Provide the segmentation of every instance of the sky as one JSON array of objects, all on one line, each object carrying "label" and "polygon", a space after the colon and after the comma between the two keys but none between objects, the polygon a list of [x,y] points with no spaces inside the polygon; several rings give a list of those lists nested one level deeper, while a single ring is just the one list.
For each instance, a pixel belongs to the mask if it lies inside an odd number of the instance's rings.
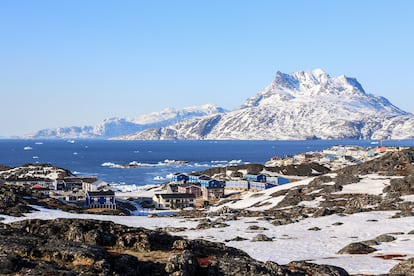
[{"label": "sky", "polygon": [[160,111],[168,107],[180,108],[211,103],[229,109],[236,108],[270,83],[278,70],[285,73],[321,68],[333,77],[343,75],[357,78],[367,93],[385,97],[405,111],[414,112],[414,83],[413,79],[414,49],[414,1],[350,0],[345,1],[305,0],[280,1],[276,0],[249,1],[245,0],[214,0],[202,1],[180,0],[121,0],[61,0],[2,0],[0,4],[0,91],[1,98],[0,117],[0,137],[30,134],[45,128],[92,125],[112,117],[134,118],[147,113]]}]

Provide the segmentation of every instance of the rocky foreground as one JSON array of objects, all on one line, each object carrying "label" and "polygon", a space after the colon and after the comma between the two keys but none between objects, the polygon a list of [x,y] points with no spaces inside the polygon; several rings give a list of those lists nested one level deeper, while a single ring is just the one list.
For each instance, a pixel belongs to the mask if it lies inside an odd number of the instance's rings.
[{"label": "rocky foreground", "polygon": [[253,259],[243,252],[234,248],[227,247],[220,243],[215,243],[202,240],[187,240],[158,231],[152,231],[141,228],[133,228],[120,225],[111,222],[87,220],[67,219],[58,219],[50,221],[28,220],[2,225],[0,231],[0,275],[159,275],[349,275],[346,271],[338,267],[323,265],[317,265],[304,262],[293,262],[287,265],[279,265],[273,262],[260,262]]}]

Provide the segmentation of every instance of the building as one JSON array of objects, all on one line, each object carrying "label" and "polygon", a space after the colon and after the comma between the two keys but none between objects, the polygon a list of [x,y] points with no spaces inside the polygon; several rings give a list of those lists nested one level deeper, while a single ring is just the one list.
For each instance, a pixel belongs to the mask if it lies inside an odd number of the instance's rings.
[{"label": "building", "polygon": [[250,188],[251,190],[260,191],[272,188],[278,186],[275,184],[263,182],[259,182],[251,181],[250,184]]},{"label": "building", "polygon": [[89,191],[96,191],[103,188],[109,186],[107,185],[109,184],[104,181],[95,179],[95,182],[94,179],[89,179],[85,181],[82,181],[82,190],[86,192]]},{"label": "building", "polygon": [[87,176],[85,177],[65,177],[62,179],[57,179],[55,182],[54,189],[57,190],[72,191],[76,191],[85,190],[85,185],[92,185],[98,181],[98,178],[93,176]]},{"label": "building", "polygon": [[223,185],[215,187],[216,186],[202,186],[201,190],[202,190],[203,199],[206,200],[212,200],[222,198],[224,195],[224,185]]},{"label": "building", "polygon": [[246,179],[250,181],[261,182],[266,182],[266,177],[268,177],[264,174],[245,174],[243,177]]},{"label": "building", "polygon": [[287,177],[277,176],[267,176],[267,181],[265,182],[272,184],[282,185],[285,184],[290,183],[290,179],[286,178]]},{"label": "building", "polygon": [[189,180],[189,176],[183,173],[176,173],[171,177],[170,181],[176,183],[185,183]]},{"label": "building", "polygon": [[178,193],[180,193],[193,194],[196,198],[201,197],[201,189],[200,185],[196,184],[180,184],[182,185],[178,185]]},{"label": "building", "polygon": [[38,184],[35,185],[31,187],[32,191],[38,194],[40,194],[44,196],[49,197],[50,193],[50,189]]},{"label": "building", "polygon": [[189,207],[194,207],[195,205],[195,197],[193,194],[179,193],[167,193],[163,194],[154,194],[153,199],[153,200],[155,204],[155,208],[160,209],[181,209]]},{"label": "building", "polygon": [[108,190],[106,191],[87,191],[85,195],[86,202],[86,206],[89,208],[101,208],[116,209],[116,204],[115,195],[114,191]]},{"label": "building", "polygon": [[244,190],[249,190],[250,188],[250,184],[248,180],[240,179],[236,179],[238,180],[231,179],[233,180],[227,180],[225,184],[225,188],[228,189],[234,189],[239,190],[237,189]]},{"label": "building", "polygon": [[208,176],[200,176],[198,182],[199,184],[200,182],[201,186],[208,187],[218,187],[223,186],[223,183],[220,181],[212,178]]},{"label": "building", "polygon": [[189,176],[189,182],[195,183],[199,183],[200,181],[200,179],[207,179],[207,178],[211,179],[208,175],[197,173],[191,173]]}]

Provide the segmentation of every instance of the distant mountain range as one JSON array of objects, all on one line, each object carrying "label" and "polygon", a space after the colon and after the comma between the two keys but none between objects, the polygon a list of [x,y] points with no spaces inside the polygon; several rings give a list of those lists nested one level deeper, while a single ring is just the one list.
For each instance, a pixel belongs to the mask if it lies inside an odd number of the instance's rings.
[{"label": "distant mountain range", "polygon": [[108,138],[124,140],[206,139],[272,140],[307,139],[414,139],[414,115],[404,111],[390,103],[387,99],[366,93],[360,83],[354,78],[350,78],[343,75],[338,77],[331,77],[321,69],[311,71],[301,71],[289,74],[277,72],[273,81],[265,88],[254,96],[248,99],[238,108],[231,111],[212,105],[185,108],[181,110],[167,109],[160,112],[148,114],[132,120],[121,118],[108,119],[96,126],[76,127],[41,130],[29,138]]},{"label": "distant mountain range", "polygon": [[194,118],[197,118],[214,114],[218,114],[228,112],[224,109],[211,104],[207,104],[200,106],[188,107],[178,110],[172,108],[168,108],[161,111],[145,114],[135,119],[119,118],[112,118],[106,119],[102,122],[94,126],[85,126],[81,127],[77,126],[69,127],[64,127],[52,129],[43,129],[30,136],[25,138],[37,138],[47,139],[51,138],[58,139],[62,138],[66,139],[71,138],[98,138],[105,139],[136,133],[147,129],[164,127],[182,121]]}]

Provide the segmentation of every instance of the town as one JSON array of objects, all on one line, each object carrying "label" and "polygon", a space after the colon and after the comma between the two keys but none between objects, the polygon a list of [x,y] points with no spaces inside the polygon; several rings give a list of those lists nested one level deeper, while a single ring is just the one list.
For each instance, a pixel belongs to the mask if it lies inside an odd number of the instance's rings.
[{"label": "town", "polygon": [[[310,152],[284,157],[273,157],[263,165],[261,171],[251,171],[249,166],[240,167],[234,166],[224,168],[224,172],[212,175],[198,172],[186,173],[178,172],[171,175],[170,179],[154,192],[151,197],[142,197],[138,196],[134,199],[148,209],[174,210],[188,208],[203,208],[216,203],[221,199],[239,194],[246,191],[257,192],[296,181],[312,175],[319,175],[324,173],[312,168],[307,174],[302,176],[297,173],[286,173],[288,168],[295,168],[309,164],[317,164],[327,171],[334,170],[353,164],[359,164],[377,157],[386,152],[399,150],[401,148],[377,146],[368,148],[356,146],[334,146],[319,152]],[[5,183],[16,185],[29,186],[34,193],[57,199],[66,204],[73,204],[86,209],[117,209],[117,203],[122,202],[122,195],[112,186],[94,176],[73,176],[66,170],[46,164],[29,164],[14,168],[1,168],[0,177]]]}]

